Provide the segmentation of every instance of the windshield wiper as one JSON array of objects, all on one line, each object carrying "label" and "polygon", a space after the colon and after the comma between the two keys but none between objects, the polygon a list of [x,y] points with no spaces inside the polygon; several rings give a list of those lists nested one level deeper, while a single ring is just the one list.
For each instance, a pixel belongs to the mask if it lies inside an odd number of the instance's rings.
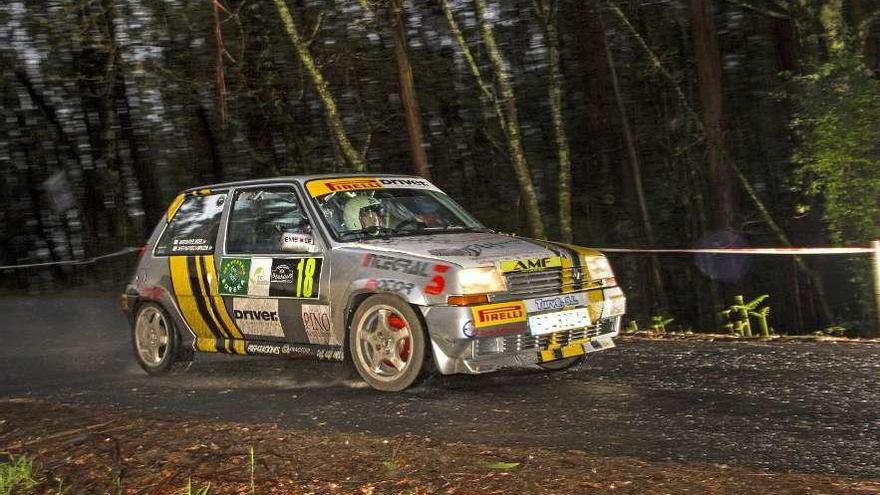
[{"label": "windshield wiper", "polygon": [[491,232],[490,230],[483,228],[478,228],[456,225],[450,225],[452,226],[436,227],[429,227],[424,230],[434,233],[439,232],[473,232],[482,233]]}]

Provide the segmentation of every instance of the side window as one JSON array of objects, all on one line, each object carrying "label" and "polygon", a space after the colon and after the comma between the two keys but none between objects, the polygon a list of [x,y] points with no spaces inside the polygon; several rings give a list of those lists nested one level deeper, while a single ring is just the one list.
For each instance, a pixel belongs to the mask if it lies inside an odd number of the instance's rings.
[{"label": "side window", "polygon": [[304,218],[301,208],[293,190],[286,187],[280,188],[236,190],[227,232],[227,253],[268,254],[281,252],[281,242],[285,234],[310,233],[310,228]]},{"label": "side window", "polygon": [[155,255],[173,255],[206,254],[213,253],[226,194],[222,193],[202,196],[191,196],[187,197],[163,233],[157,244],[155,251]]}]

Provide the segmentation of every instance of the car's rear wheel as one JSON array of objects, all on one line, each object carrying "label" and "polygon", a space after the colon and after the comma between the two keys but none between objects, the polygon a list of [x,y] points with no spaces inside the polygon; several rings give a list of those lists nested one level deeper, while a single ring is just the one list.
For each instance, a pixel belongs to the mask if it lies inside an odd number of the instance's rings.
[{"label": "car's rear wheel", "polygon": [[349,337],[349,352],[354,366],[360,376],[372,387],[381,391],[400,391],[406,389],[422,376],[426,356],[430,356],[426,348],[427,340],[423,326],[415,311],[406,303],[399,298],[391,295],[381,294],[371,296],[360,305],[352,318]]},{"label": "car's rear wheel", "polygon": [[578,356],[574,357],[566,358],[540,363],[539,366],[549,371],[561,371],[569,369],[578,365],[585,361],[585,356]]},{"label": "car's rear wheel", "polygon": [[146,303],[139,306],[132,331],[133,344],[136,358],[141,367],[148,373],[152,375],[160,375],[170,372],[186,370],[191,363],[191,356],[181,349],[181,338],[174,325],[166,313],[157,303]]}]

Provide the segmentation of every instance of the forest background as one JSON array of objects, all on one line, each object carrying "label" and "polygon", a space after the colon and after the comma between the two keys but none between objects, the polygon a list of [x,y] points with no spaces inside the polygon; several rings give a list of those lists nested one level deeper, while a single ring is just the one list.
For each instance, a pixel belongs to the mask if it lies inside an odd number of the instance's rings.
[{"label": "forest background", "polygon": [[[178,190],[207,183],[283,175],[349,171],[418,174],[429,178],[493,229],[598,247],[862,246],[880,237],[880,5],[874,0],[114,0],[10,0],[0,4],[0,265],[79,260],[142,244]],[[835,325],[854,335],[876,334],[869,259],[615,254],[610,258],[629,297],[629,314],[644,324],[653,316],[672,317],[677,328],[719,329],[719,313],[735,296],[768,294],[775,330],[798,334]],[[0,270],[0,288],[34,293],[88,287],[117,290],[137,260],[134,254],[85,265]]]}]

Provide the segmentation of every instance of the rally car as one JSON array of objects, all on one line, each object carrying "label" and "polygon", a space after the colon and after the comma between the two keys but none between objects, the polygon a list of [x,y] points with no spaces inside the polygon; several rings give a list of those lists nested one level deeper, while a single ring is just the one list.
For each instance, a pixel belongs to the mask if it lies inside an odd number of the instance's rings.
[{"label": "rally car", "polygon": [[323,175],[224,183],[186,190],[174,200],[152,234],[121,302],[130,315],[135,358],[147,373],[156,375],[188,367],[195,351],[308,358],[349,363],[370,386],[383,391],[401,391],[432,371],[444,374],[489,372],[502,367],[537,365],[554,371],[576,365],[586,353],[613,347],[625,309],[625,298],[604,255],[592,249],[497,233],[485,227],[429,181],[418,177],[390,175],[371,176]]}]

